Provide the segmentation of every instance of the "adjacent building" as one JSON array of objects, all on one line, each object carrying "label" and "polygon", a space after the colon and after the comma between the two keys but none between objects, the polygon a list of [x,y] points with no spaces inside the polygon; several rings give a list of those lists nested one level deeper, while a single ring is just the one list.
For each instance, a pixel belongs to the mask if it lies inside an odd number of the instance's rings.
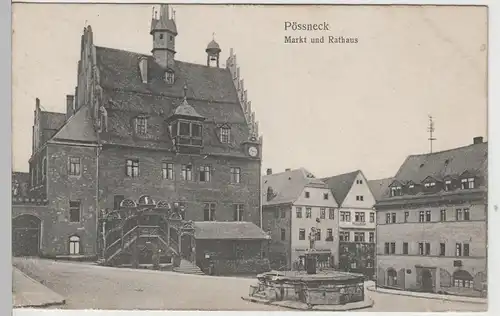
[{"label": "adjacent building", "polygon": [[482,137],[476,137],[471,145],[438,152],[409,156],[401,166],[390,185],[376,205],[377,213],[377,286],[433,292],[458,293],[468,295],[480,295],[487,278],[487,164],[488,146]]},{"label": "adjacent building", "polygon": [[262,179],[263,207],[263,229],[268,232],[271,237],[270,254],[270,260],[273,268],[282,270],[298,268],[299,262],[303,263],[305,254],[311,252],[319,254],[318,263],[319,267],[327,268],[332,267],[338,262],[338,249],[339,237],[337,202],[330,189],[321,180],[317,179],[309,172],[303,168],[292,170],[288,169],[284,172],[273,174],[271,169],[267,169],[267,173]]},{"label": "adjacent building", "polygon": [[[256,237],[255,226],[261,227],[260,201],[262,140],[233,51],[229,53],[225,68],[220,68],[221,48],[213,39],[203,53],[207,58],[207,64],[195,64],[178,60],[176,56],[177,24],[171,15],[168,5],[162,5],[159,13],[151,18],[152,55],[148,55],[95,45],[92,27],[87,25],[83,30],[75,93],[66,97],[66,113],[43,112],[40,100],[36,99],[32,152],[29,174],[13,174],[13,212],[13,251],[17,254],[56,256],[99,256],[104,246],[99,221],[102,215],[118,208],[124,199],[136,200],[143,195],[183,206],[185,220],[215,222],[210,227],[211,233],[204,235],[202,243],[207,243],[207,238],[217,239],[213,232],[224,230],[224,224],[217,230],[216,223],[229,221],[248,222],[250,225],[237,225],[239,243],[244,243],[246,233]],[[258,249],[254,257],[262,260],[262,253]],[[231,233],[220,237],[226,241]],[[27,179],[27,188],[20,189]]]},{"label": "adjacent building", "polygon": [[374,248],[376,239],[375,235],[376,223],[376,216],[374,208],[375,199],[366,178],[361,170],[322,179],[333,194],[339,205],[339,268],[342,270],[362,273],[369,277],[374,276],[374,271],[375,253]]}]

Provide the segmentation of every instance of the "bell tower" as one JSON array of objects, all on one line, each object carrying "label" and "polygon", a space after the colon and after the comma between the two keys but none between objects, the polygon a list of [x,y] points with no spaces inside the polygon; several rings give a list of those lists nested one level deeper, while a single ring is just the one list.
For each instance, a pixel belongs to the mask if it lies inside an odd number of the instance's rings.
[{"label": "bell tower", "polygon": [[213,37],[212,41],[208,44],[206,49],[207,57],[207,66],[210,67],[214,65],[214,63],[217,68],[219,67],[219,58],[221,50],[221,49],[219,45],[215,40],[215,35],[213,32]]},{"label": "bell tower", "polygon": [[170,9],[168,4],[162,4],[160,7],[160,14],[158,18],[157,11],[153,10],[153,14],[150,33],[153,37],[153,46],[152,53],[155,60],[159,65],[166,69],[173,69],[174,64],[175,48],[175,39],[178,33],[175,21],[175,10],[170,16]]}]

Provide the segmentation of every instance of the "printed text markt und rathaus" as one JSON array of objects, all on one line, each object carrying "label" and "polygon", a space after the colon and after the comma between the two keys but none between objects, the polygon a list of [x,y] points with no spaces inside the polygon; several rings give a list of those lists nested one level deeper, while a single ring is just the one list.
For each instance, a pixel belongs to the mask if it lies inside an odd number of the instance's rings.
[{"label": "printed text markt und rathaus", "polygon": [[[358,43],[358,37],[332,36],[321,36],[317,37],[297,36],[286,35],[284,38],[284,42],[285,44],[320,43],[347,44],[354,43]],[[319,23],[300,23],[296,22],[286,21],[284,24],[284,31],[315,31],[326,32],[330,31],[330,27],[329,23],[325,22]]]}]

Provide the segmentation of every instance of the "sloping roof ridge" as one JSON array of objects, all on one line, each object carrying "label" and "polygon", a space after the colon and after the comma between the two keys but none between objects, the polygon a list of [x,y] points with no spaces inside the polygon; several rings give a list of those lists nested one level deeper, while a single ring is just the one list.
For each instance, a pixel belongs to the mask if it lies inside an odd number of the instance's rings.
[{"label": "sloping roof ridge", "polygon": [[[88,108],[89,110],[89,106],[87,105],[82,105],[69,119],[65,121],[65,122],[54,134],[51,139],[58,139],[56,136],[61,132],[63,128],[67,126],[73,121],[74,121],[77,114],[81,112],[84,108]],[[92,132],[93,130],[95,134],[95,131],[92,127]]]},{"label": "sloping roof ridge", "polygon": [[415,157],[432,156],[437,155],[448,152],[453,151],[455,151],[463,149],[470,147],[487,144],[487,142],[483,142],[481,143],[475,144],[471,144],[463,146],[447,149],[430,153],[414,154],[409,155],[408,157]]},{"label": "sloping roof ridge", "polygon": [[341,174],[339,174],[332,176],[320,178],[323,179],[330,179],[343,176],[352,174],[362,172],[360,169],[357,169],[357,170],[349,172],[345,172]]},{"label": "sloping roof ridge", "polygon": [[63,112],[45,111],[41,110],[41,113],[55,114],[60,115],[65,115],[65,113]]},{"label": "sloping roof ridge", "polygon": [[98,45],[94,45],[96,48],[115,51],[127,53],[132,54],[139,55],[147,57],[152,57],[152,55],[138,52],[134,51],[127,50],[113,47],[102,46]]}]

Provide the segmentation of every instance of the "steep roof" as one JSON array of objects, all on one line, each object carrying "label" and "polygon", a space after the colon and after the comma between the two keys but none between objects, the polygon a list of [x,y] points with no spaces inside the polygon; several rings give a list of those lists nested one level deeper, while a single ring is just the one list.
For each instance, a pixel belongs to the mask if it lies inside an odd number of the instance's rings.
[{"label": "steep roof", "polygon": [[[99,70],[101,87],[106,88],[125,90],[157,95],[163,95],[176,96],[180,98],[183,96],[185,83],[188,88],[188,98],[210,101],[226,102],[233,103],[240,107],[238,96],[229,69],[213,67],[179,61],[175,61],[174,67],[175,77],[175,82],[171,85],[166,84],[164,80],[165,71],[157,64],[152,56],[138,53],[115,49],[96,46],[96,62]],[[143,57],[147,57],[149,83],[143,83],[138,64],[139,59]]]},{"label": "steep roof", "polygon": [[394,179],[403,183],[410,181],[417,183],[421,183],[426,178],[430,176],[439,181],[448,176],[457,177],[466,171],[477,173],[481,175],[486,175],[487,171],[487,156],[488,148],[487,143],[480,143],[438,152],[416,155],[409,155],[398,171]]},{"label": "steep roof", "polygon": [[223,239],[228,240],[265,240],[270,238],[263,230],[253,223],[249,222],[229,222],[208,221],[194,222],[195,232],[195,239],[215,239],[219,240]]},{"label": "steep roof", "polygon": [[[300,195],[305,187],[310,185],[313,186],[320,185],[324,187],[324,183],[314,177],[310,172],[303,168],[297,169],[269,175],[262,176],[262,193],[264,196],[263,205],[274,205],[286,203],[294,203]],[[271,187],[275,196],[268,202],[266,196],[269,187]]]},{"label": "steep roof", "polygon": [[67,140],[79,141],[88,142],[93,142],[97,141],[97,137],[90,120],[89,110],[87,106],[83,106],[70,118],[52,138],[52,139]]},{"label": "steep roof", "polygon": [[358,170],[349,173],[341,174],[336,176],[320,179],[331,189],[334,196],[339,205],[343,205],[342,204],[352,186],[354,181],[357,175],[362,171]]},{"label": "steep roof", "polygon": [[383,178],[385,179],[369,180],[368,183],[369,187],[376,201],[380,200],[381,198],[385,193],[391,183],[393,182],[393,178]]}]

